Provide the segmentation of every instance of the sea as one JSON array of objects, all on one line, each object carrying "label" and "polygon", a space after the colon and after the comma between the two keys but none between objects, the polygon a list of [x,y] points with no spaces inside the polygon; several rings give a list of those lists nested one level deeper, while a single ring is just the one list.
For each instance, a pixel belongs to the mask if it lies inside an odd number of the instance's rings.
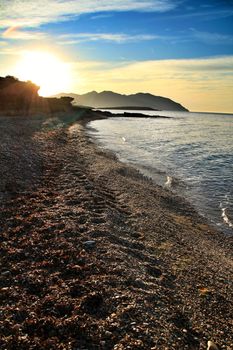
[{"label": "sea", "polygon": [[[114,152],[120,161],[130,164],[137,168],[141,173],[150,178],[156,183],[182,196],[194,206],[201,215],[208,219],[210,223],[227,234],[233,234],[233,114],[225,114],[158,111],[122,110],[107,110],[114,114],[121,113],[143,113],[146,118],[124,117],[111,117],[107,119],[89,122],[89,135],[96,140],[100,147]],[[165,116],[171,118],[151,118],[156,115]]]}]

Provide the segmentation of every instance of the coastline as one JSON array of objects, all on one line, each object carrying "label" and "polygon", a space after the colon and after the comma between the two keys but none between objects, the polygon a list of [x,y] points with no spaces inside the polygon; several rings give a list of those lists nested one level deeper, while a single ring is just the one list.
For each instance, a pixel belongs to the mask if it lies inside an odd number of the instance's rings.
[{"label": "coastline", "polygon": [[[3,293],[2,300],[4,318],[2,347],[8,349],[15,349],[16,344],[21,349],[56,349],[63,343],[65,349],[174,349],[206,349],[208,340],[216,341],[224,350],[233,346],[233,338],[231,334],[232,320],[232,237],[225,236],[211,227],[181,198],[147,180],[132,167],[119,162],[112,153],[102,151],[87,135],[85,129],[87,122],[94,119],[107,117],[103,113],[87,111],[86,117],[75,122],[71,117],[66,126],[65,118],[51,118],[50,122],[44,118],[7,119],[0,133],[10,131],[10,138],[6,139],[6,135],[1,135],[3,150],[0,190],[2,196],[0,217],[3,237],[1,285]],[[22,136],[17,130],[25,130]],[[11,156],[11,161],[6,161],[7,156]],[[17,150],[14,143],[17,139]],[[25,163],[30,158],[30,164]]]},{"label": "coastline", "polygon": [[[216,126],[221,122],[221,118],[215,119],[202,117],[196,119],[192,112],[189,119],[187,112],[184,117],[179,115],[172,116],[172,120],[154,120],[146,117],[142,120],[131,118],[126,118],[122,115],[119,121],[112,117],[107,121],[94,121],[88,124],[90,134],[101,148],[115,152],[119,160],[132,165],[147,177],[152,179],[154,183],[167,188],[185,198],[198,212],[204,218],[208,220],[209,224],[228,235],[232,235],[232,221],[233,209],[230,200],[230,192],[232,187],[230,166],[232,162],[230,158],[231,141],[231,123],[230,118],[223,119],[222,128],[219,127],[219,133],[226,133],[224,145],[219,136]],[[217,160],[217,156],[211,153],[215,146],[222,150],[222,155]],[[196,140],[193,135],[206,135],[206,145],[201,149],[202,136],[197,136]],[[215,135],[212,139],[208,139],[209,130],[207,124]],[[215,158],[216,170],[212,165],[212,157]],[[229,122],[229,131],[225,132],[224,127]],[[185,135],[178,141],[176,135]],[[224,163],[222,170],[216,164]],[[143,135],[139,132],[143,127]],[[204,161],[208,154],[208,160]],[[189,152],[192,157],[187,156]],[[197,165],[202,162],[201,167]],[[152,127],[155,130],[153,134]],[[188,136],[190,132],[190,140]]]}]

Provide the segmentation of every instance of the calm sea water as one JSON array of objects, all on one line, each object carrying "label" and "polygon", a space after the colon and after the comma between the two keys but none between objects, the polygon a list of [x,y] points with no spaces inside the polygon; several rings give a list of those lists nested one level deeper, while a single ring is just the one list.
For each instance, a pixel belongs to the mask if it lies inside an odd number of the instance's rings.
[{"label": "calm sea water", "polygon": [[[181,194],[193,204],[198,210],[203,215],[222,230],[228,233],[233,233],[233,115],[178,112],[143,112],[149,116],[158,114],[172,117],[171,119],[133,118],[112,118],[94,121],[89,124],[89,134],[96,138],[103,148],[114,151],[120,160],[131,164],[135,166],[146,175],[152,178],[155,182]],[[113,114],[122,112],[112,110]]]}]

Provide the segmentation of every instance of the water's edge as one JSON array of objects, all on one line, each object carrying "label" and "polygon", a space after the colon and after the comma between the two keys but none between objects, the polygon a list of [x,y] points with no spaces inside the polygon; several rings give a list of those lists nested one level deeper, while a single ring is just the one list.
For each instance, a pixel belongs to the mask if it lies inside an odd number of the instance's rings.
[{"label": "water's edge", "polygon": [[[232,232],[227,229],[221,228],[212,221],[193,204],[186,196],[181,193],[181,191],[177,191],[177,186],[182,182],[178,179],[172,178],[166,173],[162,173],[158,170],[154,168],[144,168],[126,161],[120,159],[116,152],[108,149],[89,132],[93,131],[97,131],[94,127],[90,126],[91,122],[85,125],[86,133],[89,138],[101,151],[110,155],[114,158],[119,162],[124,164],[124,166],[135,169],[140,175],[143,180],[154,184],[154,186],[158,186],[164,189],[170,193],[171,198],[176,198],[177,202],[181,202],[187,210],[189,212],[195,213],[200,219],[200,221],[212,227],[220,233],[222,234],[231,235]],[[155,173],[160,174],[157,178],[157,182],[153,175],[151,175]]]},{"label": "water's edge", "polygon": [[[101,138],[101,133],[99,134],[100,130],[96,129],[92,122],[86,125],[88,134],[95,143],[102,149],[110,151],[116,155],[117,159],[123,163],[135,168],[144,176],[149,179],[153,181],[155,185],[158,185],[169,190],[174,194],[182,197],[195,208],[204,219],[209,221],[209,223],[220,231],[224,231],[226,233],[232,234],[232,230],[233,226],[230,218],[228,215],[228,209],[223,202],[220,205],[218,211],[219,212],[218,217],[222,219],[222,223],[215,221],[203,211],[201,207],[198,207],[192,199],[192,193],[189,189],[187,184],[184,180],[177,177],[163,169],[162,171],[154,166],[147,165],[121,157],[121,154],[114,149],[114,147],[108,147],[108,143],[104,142]],[[122,137],[122,142],[127,144],[127,140]],[[109,145],[111,145],[111,140]]]}]

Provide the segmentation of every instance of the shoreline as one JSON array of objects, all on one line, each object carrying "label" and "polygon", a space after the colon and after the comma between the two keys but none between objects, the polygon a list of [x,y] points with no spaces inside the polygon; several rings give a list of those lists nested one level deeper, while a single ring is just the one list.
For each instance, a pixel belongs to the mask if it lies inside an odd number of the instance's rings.
[{"label": "shoreline", "polygon": [[[194,216],[199,218],[198,220],[204,224],[210,227],[221,235],[232,237],[232,231],[229,230],[231,226],[224,228],[219,228],[217,223],[213,222],[205,215],[200,212],[197,207],[193,204],[189,198],[184,195],[180,194],[174,189],[174,190],[161,181],[157,182],[150,173],[151,171],[156,169],[152,168],[144,170],[144,167],[124,161],[120,160],[115,152],[101,146],[95,138],[87,130],[97,130],[89,125],[92,121],[111,118],[120,117],[124,117],[124,114],[111,115],[105,112],[97,110],[96,112],[105,114],[106,113],[106,117],[97,115],[93,120],[88,118],[80,123],[86,128],[85,132],[87,137],[94,146],[102,152],[112,156],[116,161],[116,162],[120,163],[127,168],[129,168],[138,173],[138,176],[142,178],[142,180],[153,186],[157,187],[167,192],[173,198],[185,208],[187,208],[188,212],[193,212]],[[169,182],[169,174],[164,172],[163,175]],[[181,180],[177,178],[172,178],[172,181],[176,182],[180,182]],[[169,119],[172,117],[164,117]],[[154,116],[159,118],[161,116]]]},{"label": "shoreline", "polygon": [[[154,184],[162,187],[172,192],[172,194],[180,196],[187,201],[189,205],[193,207],[203,219],[207,223],[218,231],[219,231],[227,235],[233,235],[232,227],[232,223],[231,216],[226,214],[230,212],[230,207],[223,208],[222,203],[220,201],[219,210],[216,214],[216,208],[212,208],[214,211],[207,210],[208,206],[204,207],[199,205],[198,200],[194,200],[195,198],[195,192],[194,196],[190,195],[189,185],[185,180],[180,177],[174,176],[164,170],[162,171],[155,167],[148,165],[144,165],[137,161],[131,163],[127,161],[127,154],[123,154],[122,160],[120,159],[121,153],[117,148],[115,152],[118,160],[123,162],[124,164],[135,167],[135,169],[139,170],[141,174],[147,178],[152,180]],[[101,126],[100,129],[100,139],[92,133],[98,131],[98,126],[92,125],[88,122],[87,129],[90,130],[89,135],[97,144],[100,147],[104,150],[108,150],[109,146],[107,142],[102,142],[101,135]],[[124,118],[123,113],[118,115],[111,115],[108,117],[112,119],[118,117]],[[133,121],[133,118],[138,114],[132,114],[131,120]],[[147,118],[144,114],[144,118],[148,119]],[[164,117],[167,118],[173,118],[171,117]],[[114,150],[111,151],[114,153]],[[218,217],[218,220],[215,218]]]},{"label": "shoreline", "polygon": [[[109,152],[102,151],[87,135],[85,129],[87,121],[104,117],[101,113],[87,111],[86,119],[69,122],[61,127],[60,117],[52,118],[48,128],[48,120],[0,118],[3,150],[3,156],[11,156],[11,161],[1,160],[2,170],[0,188],[4,196],[1,202],[0,220],[3,238],[1,284],[2,291],[3,337],[0,343],[5,349],[27,349],[57,349],[62,343],[65,349],[167,349],[206,349],[208,339],[216,342],[224,349],[231,348],[233,343],[231,331],[232,294],[231,277],[233,272],[232,261],[232,237],[226,237],[206,224],[187,202],[151,182],[134,169],[120,162]],[[29,164],[24,163],[29,158]]]},{"label": "shoreline", "polygon": [[[169,193],[171,197],[176,198],[178,202],[182,202],[183,207],[191,208],[191,210],[195,215],[199,216],[201,220],[211,226],[209,220],[203,215],[201,215],[191,202],[184,196],[178,194],[177,191],[165,186],[165,182],[160,181],[160,183],[157,183],[150,174],[151,171],[157,169],[136,165],[137,164],[132,164],[126,161],[122,161],[122,160],[118,158],[117,154],[113,151],[106,148],[101,145],[95,137],[88,132],[96,129],[88,124],[97,119],[93,120],[88,120],[88,123],[84,122],[83,124],[85,128],[85,132],[87,137],[94,146],[95,148],[100,149],[103,154],[109,155],[119,163],[129,169],[133,172],[137,173],[136,177],[140,178],[144,181],[151,185],[159,188]],[[168,173],[163,172],[163,177],[167,178],[169,177]],[[181,181],[176,178],[172,178],[176,182]],[[222,234],[224,234],[224,232],[220,230],[216,230]],[[216,225],[211,225],[216,229],[217,229]]]}]

